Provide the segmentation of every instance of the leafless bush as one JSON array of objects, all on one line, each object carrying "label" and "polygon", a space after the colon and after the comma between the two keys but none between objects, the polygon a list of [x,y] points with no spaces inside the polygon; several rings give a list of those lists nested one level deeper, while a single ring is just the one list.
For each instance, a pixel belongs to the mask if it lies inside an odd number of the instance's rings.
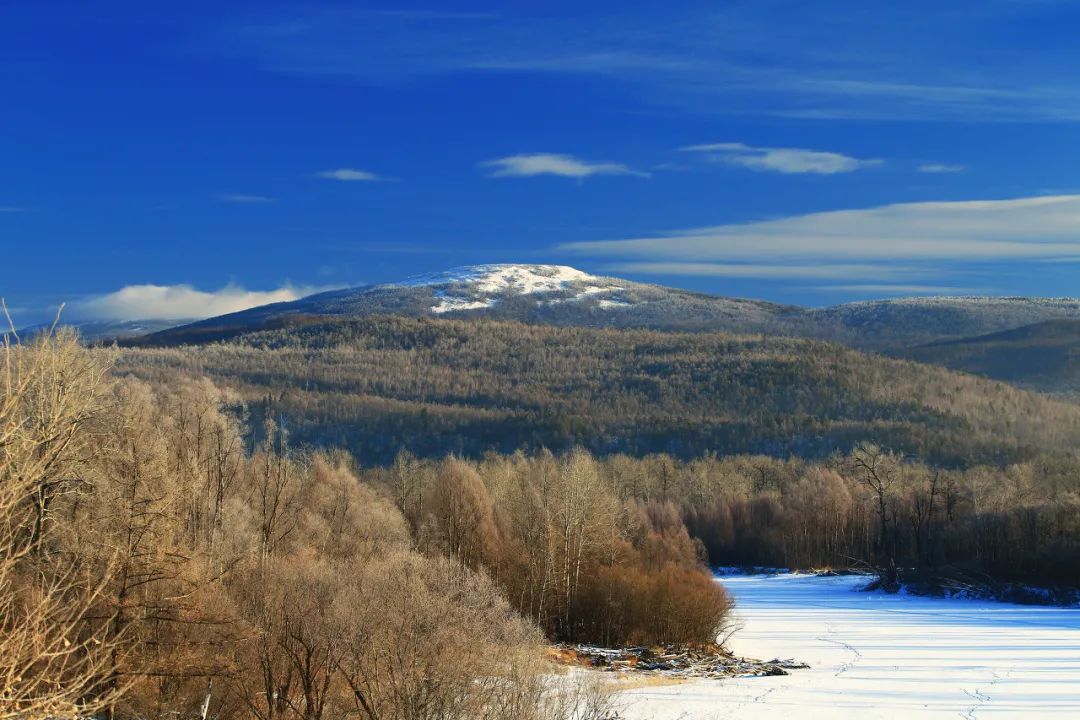
[{"label": "leafless bush", "polygon": [[356,711],[369,720],[438,720],[531,717],[538,695],[538,634],[521,620],[486,576],[462,569],[456,562],[397,553],[363,567],[355,583],[343,596],[337,609],[343,650],[337,666],[352,692]]},{"label": "leafless bush", "polygon": [[566,676],[548,677],[547,686],[540,701],[537,720],[615,720],[618,716],[619,704],[616,695],[616,689],[610,681],[595,673],[576,672]]}]

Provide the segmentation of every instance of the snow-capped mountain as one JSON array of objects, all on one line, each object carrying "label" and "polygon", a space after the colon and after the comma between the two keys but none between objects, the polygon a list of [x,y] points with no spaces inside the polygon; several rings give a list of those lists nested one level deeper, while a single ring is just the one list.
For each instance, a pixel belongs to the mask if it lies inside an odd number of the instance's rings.
[{"label": "snow-capped mountain", "polygon": [[[514,319],[537,319],[596,310],[607,311],[628,310],[671,298],[671,294],[692,295],[683,291],[614,278],[593,275],[568,266],[541,264],[487,264],[462,267],[443,272],[417,275],[399,282],[327,292],[297,301],[275,311],[366,315],[384,312],[444,316],[463,316],[476,315]],[[749,301],[728,301],[761,308],[770,304]],[[725,299],[701,295],[715,301]]]},{"label": "snow-capped mountain", "polygon": [[1080,319],[1080,300],[1067,298],[987,297],[924,297],[856,302],[820,308],[804,308],[712,295],[590,274],[568,266],[545,264],[487,264],[415,276],[392,283],[323,292],[290,302],[272,304],[204,320],[150,335],[149,342],[195,342],[228,337],[247,332],[348,317],[383,315],[453,318],[484,318],[572,326],[759,333],[817,338],[864,349],[899,352],[921,344],[997,332],[1047,320]]},{"label": "snow-capped mountain", "polygon": [[393,283],[324,292],[291,302],[273,304],[197,322],[165,333],[157,339],[172,341],[221,337],[251,330],[284,326],[321,317],[388,315],[447,317],[478,317],[562,325],[631,327],[742,332],[757,331],[796,308],[764,302],[714,296],[621,279],[593,275],[568,266],[539,264],[493,264],[462,267],[443,272],[415,276]]},{"label": "snow-capped mountain", "polygon": [[[434,287],[437,301],[430,309],[434,314],[440,314],[494,307],[505,296],[535,296],[538,305],[583,301],[593,296],[614,294],[625,289],[626,282],[610,278],[595,276],[567,266],[497,264],[471,266],[445,272],[415,276],[400,283],[391,284],[384,287]],[[600,307],[611,309],[630,306],[628,302],[607,300],[606,303],[597,302]]]}]

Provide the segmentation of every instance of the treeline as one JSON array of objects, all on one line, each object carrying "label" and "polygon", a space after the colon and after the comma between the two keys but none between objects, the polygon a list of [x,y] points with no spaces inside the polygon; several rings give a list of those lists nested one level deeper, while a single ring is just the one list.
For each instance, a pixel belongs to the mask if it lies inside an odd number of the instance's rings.
[{"label": "treeline", "polygon": [[1080,590],[1080,457],[1052,457],[1005,466],[975,466],[964,469],[941,469],[864,443],[850,453],[813,462],[797,459],[780,460],[762,456],[719,457],[711,454],[686,462],[662,454],[639,459],[620,455],[597,460],[598,472],[621,496],[677,509],[693,537],[702,543],[712,564],[800,568],[896,568],[912,577],[979,584],[1022,583]]},{"label": "treeline", "polygon": [[888,359],[814,341],[764,337],[556,327],[479,320],[461,321],[393,317],[346,320],[246,335],[229,342],[197,346],[124,350],[118,369],[162,385],[203,374],[238,389],[259,426],[266,418],[285,425],[297,443],[347,449],[364,463],[388,464],[403,446],[420,457],[464,456],[583,447],[598,455],[665,453],[687,460],[709,452],[823,458],[869,441],[942,465],[1007,464],[1073,448],[1080,440],[1080,407],[990,381],[919,364]]},{"label": "treeline", "polygon": [[112,374],[109,354],[82,349],[71,334],[3,348],[0,405],[0,719],[86,716],[317,719],[351,716],[376,720],[452,720],[456,718],[597,718],[603,716],[604,698],[551,675],[540,650],[543,637],[596,642],[712,642],[726,621],[729,600],[703,567],[701,546],[692,540],[673,506],[622,496],[587,453],[469,463],[451,459],[421,465],[404,456],[393,468],[360,472],[343,452],[302,452],[291,448],[285,430],[268,423],[255,438],[248,434],[241,401],[203,378],[158,387]]},{"label": "treeline", "polygon": [[674,505],[619,493],[619,487],[588,452],[576,450],[558,459],[547,451],[536,455],[491,456],[477,463],[457,459],[423,462],[408,454],[400,454],[391,467],[362,472],[363,481],[388,488],[423,544],[448,549],[465,567],[485,570],[522,614],[535,620],[550,638],[607,645],[699,643],[714,638],[725,622],[730,605],[711,575],[702,571],[706,560],[704,548],[690,536]]}]

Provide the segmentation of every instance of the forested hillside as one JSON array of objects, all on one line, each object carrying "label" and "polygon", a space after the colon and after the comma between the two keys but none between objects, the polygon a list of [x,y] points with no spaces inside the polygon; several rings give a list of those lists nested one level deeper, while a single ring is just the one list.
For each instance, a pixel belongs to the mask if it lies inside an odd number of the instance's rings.
[{"label": "forested hillside", "polygon": [[1080,320],[1052,320],[1001,332],[914,347],[903,353],[906,357],[1004,381],[1018,386],[1063,396],[1074,397],[1080,392]]},{"label": "forested hillside", "polygon": [[280,423],[296,442],[350,449],[364,462],[389,462],[401,448],[430,456],[581,446],[602,454],[665,452],[688,458],[708,452],[822,457],[866,441],[942,464],[1001,463],[1074,447],[1080,439],[1080,408],[990,381],[910,362],[885,359],[817,341],[722,334],[568,328],[479,320],[463,321],[386,317],[342,320],[246,335],[224,344],[124,350],[117,371],[156,381],[175,381],[178,376],[203,374],[236,387],[248,403],[255,428],[266,418]]},{"label": "forested hillside", "polygon": [[805,309],[787,317],[781,327],[790,334],[827,339],[858,348],[902,353],[906,349],[926,344],[1009,330],[1038,322],[1080,318],[1080,301],[1072,298],[974,296],[965,297],[929,296],[853,302],[827,307]]}]

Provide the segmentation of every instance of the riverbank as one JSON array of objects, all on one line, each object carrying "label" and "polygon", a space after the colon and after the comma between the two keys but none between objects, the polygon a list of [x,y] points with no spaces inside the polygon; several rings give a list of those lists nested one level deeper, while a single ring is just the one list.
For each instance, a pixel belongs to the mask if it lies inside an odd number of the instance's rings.
[{"label": "riverbank", "polygon": [[721,646],[699,647],[686,647],[682,646],[607,648],[585,645],[559,645],[552,648],[552,657],[559,664],[586,668],[618,675],[650,675],[684,679],[695,678],[721,679],[788,675],[790,671],[810,668],[807,664],[793,659],[774,659],[765,661],[737,656]]},{"label": "riverbank", "polygon": [[721,580],[736,599],[736,617],[743,627],[727,643],[734,655],[752,657],[796,657],[812,667],[786,676],[687,681],[673,685],[633,688],[620,693],[620,716],[632,720],[692,720],[782,718],[839,720],[843,718],[976,718],[993,713],[993,718],[1080,717],[1080,610],[953,598],[934,598],[858,590],[867,580],[860,576],[777,575],[728,576]]}]

